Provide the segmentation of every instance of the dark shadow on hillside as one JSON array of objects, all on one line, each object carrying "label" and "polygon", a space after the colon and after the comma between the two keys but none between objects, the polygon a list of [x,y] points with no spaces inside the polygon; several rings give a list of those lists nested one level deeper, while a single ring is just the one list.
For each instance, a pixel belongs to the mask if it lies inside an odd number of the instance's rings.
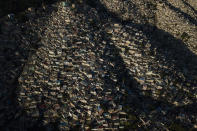
[{"label": "dark shadow on hillside", "polygon": [[[40,38],[36,31],[37,27],[32,27],[29,25],[27,26],[24,20],[19,19],[20,22],[17,22],[15,18],[13,19],[5,19],[1,21],[0,42],[0,111],[1,109],[0,118],[1,118],[0,123],[0,130],[11,131],[9,130],[18,131],[31,131],[40,130],[38,131],[47,130],[48,128],[52,129],[57,130],[56,123],[51,123],[48,125],[42,126],[42,113],[40,110],[39,115],[39,119],[31,118],[25,113],[23,107],[19,106],[17,96],[18,79],[23,70],[23,68],[27,61],[30,55],[32,55],[36,49],[40,48]],[[46,21],[43,22],[48,22],[48,16],[55,10],[54,7],[49,6],[44,11],[39,7],[35,7],[38,12],[42,10],[45,14],[43,17],[41,13],[35,15],[39,15],[41,20],[45,16]],[[18,27],[16,24],[23,25],[24,28]],[[31,15],[31,19],[35,19]],[[24,11],[23,9],[19,11]]]},{"label": "dark shadow on hillside", "polygon": [[15,13],[13,14],[20,12],[24,12],[27,8],[32,7],[33,7],[37,8],[42,6],[46,4],[51,4],[58,1],[59,0],[4,0],[0,1],[0,17],[1,17],[10,13]]},{"label": "dark shadow on hillside", "polygon": [[[190,116],[197,114],[196,110],[196,98],[190,95],[196,91],[196,89],[191,87],[196,86],[197,82],[195,76],[197,72],[196,68],[197,62],[197,56],[189,50],[183,41],[177,39],[170,34],[156,27],[149,24],[136,24],[129,20],[125,21],[120,18],[119,16],[114,13],[109,11],[99,0],[88,0],[87,4],[94,8],[98,11],[100,21],[92,25],[92,31],[96,32],[96,31],[100,32],[101,37],[101,41],[94,41],[97,43],[95,45],[98,50],[100,48],[102,41],[106,41],[106,44],[103,55],[99,56],[103,59],[105,64],[100,63],[106,70],[108,74],[105,78],[105,87],[112,88],[118,86],[125,90],[128,94],[124,96],[122,100],[116,102],[119,103],[124,100],[125,110],[125,111],[135,115],[139,118],[140,114],[145,112],[145,116],[151,120],[152,118],[148,116],[156,109],[159,110],[155,116],[152,117],[157,117],[158,121],[160,121],[160,118],[167,118],[166,125],[171,125],[177,123],[186,128],[192,128],[192,124],[194,124],[195,120],[191,122],[187,121],[183,122],[179,121],[176,117],[180,114],[186,114]],[[131,35],[135,35],[136,32],[132,29],[137,29],[138,31],[142,31],[145,36],[150,40],[151,48],[156,50],[156,60],[168,67],[165,71],[162,67],[157,67],[159,72],[163,74],[163,78],[169,77],[173,74],[172,79],[177,79],[177,83],[178,82],[184,85],[184,87],[190,90],[189,92],[185,92],[184,89],[180,91],[183,93],[181,100],[186,97],[189,97],[192,101],[193,104],[189,104],[184,106],[176,106],[170,102],[168,102],[164,99],[156,100],[150,96],[141,95],[141,90],[137,88],[139,83],[133,79],[133,76],[127,68],[120,54],[120,50],[112,43],[111,36],[103,30],[98,25],[106,24],[106,22],[118,23],[125,27],[132,27],[126,31]],[[128,129],[132,129],[136,121],[131,121],[132,124],[127,127]],[[114,82],[111,78],[115,75],[118,81]],[[157,127],[157,123],[151,123],[153,128]],[[184,78],[179,77],[179,73],[183,73]],[[108,63],[114,63],[114,67],[113,67]],[[135,39],[134,43],[139,43]],[[173,84],[176,84],[176,82],[172,80]],[[111,52],[107,55],[105,53],[107,52]],[[169,89],[164,90],[166,93]],[[82,14],[82,11],[77,12]],[[189,86],[184,84],[189,83]],[[83,14],[88,17],[86,13]],[[161,112],[167,112],[164,114]],[[192,22],[196,24],[193,20]]]},{"label": "dark shadow on hillside", "polygon": [[[156,48],[157,53],[156,58],[168,66],[168,73],[163,72],[164,76],[170,76],[171,73],[180,72],[186,76],[184,82],[182,78],[178,81],[183,83],[186,81],[190,83],[190,86],[187,87],[190,88],[196,85],[196,81],[191,74],[196,74],[196,69],[195,65],[197,65],[196,59],[197,61],[196,55],[191,52],[187,47],[184,42],[173,37],[173,36],[166,32],[157,28],[157,27],[147,24],[142,24],[144,25],[134,23],[131,21],[125,21],[119,18],[119,16],[112,12],[108,11],[106,7],[101,4],[99,0],[87,0],[91,3],[88,3],[99,12],[100,21],[95,25],[90,26],[95,33],[97,30],[101,37],[100,41],[94,41],[96,44],[96,48],[100,48],[102,40],[106,41],[105,49],[103,54],[98,56],[104,59],[104,64],[100,63],[102,67],[106,67],[105,69],[109,75],[104,78],[105,84],[104,86],[112,88],[116,86],[120,86],[123,90],[124,88],[128,94],[122,97],[122,99],[115,102],[124,102],[125,107],[122,108],[127,112],[138,117],[130,122],[139,124],[139,117],[144,111],[146,117],[149,118],[149,116],[153,110],[157,109],[159,110],[155,117],[162,118],[164,117],[168,119],[170,123],[182,123],[180,124],[191,128],[192,124],[187,122],[183,123],[177,120],[176,118],[178,114],[183,113],[196,116],[196,100],[192,96],[193,104],[177,107],[173,105],[173,104],[163,100],[156,100],[149,96],[141,95],[141,90],[136,87],[140,84],[134,80],[133,76],[127,68],[123,59],[120,54],[120,50],[112,43],[111,36],[106,33],[104,29],[100,28],[99,24],[105,24],[109,19],[113,20],[111,22],[117,23],[131,27],[143,32],[149,39],[153,49]],[[53,130],[58,130],[57,123],[52,123],[48,125],[42,125],[43,116],[43,112],[40,108],[39,113],[39,119],[28,118],[20,107],[15,102],[16,99],[15,88],[17,84],[17,80],[18,76],[15,76],[12,83],[6,81],[12,79],[8,78],[12,75],[5,76],[6,73],[11,71],[10,68],[3,68],[4,75],[2,72],[1,85],[3,87],[1,92],[7,92],[2,95],[9,94],[7,98],[2,98],[2,101],[0,103],[2,108],[2,112],[5,112],[1,118],[7,118],[4,123],[1,127],[1,129],[14,130],[50,130],[46,128],[50,128]],[[11,47],[5,47],[9,48],[4,50],[0,57],[0,61],[10,62],[11,65],[17,64],[12,68],[16,69],[20,66],[19,73],[21,73],[24,62],[18,61],[19,63],[14,62],[18,59],[14,51],[9,49]],[[24,51],[19,48],[15,48],[25,56],[20,56],[24,59],[28,59],[28,50]],[[131,29],[128,29],[128,33],[131,35],[135,35],[135,31]],[[115,76],[118,81],[114,82],[111,78],[111,76]],[[0,66],[9,65],[6,63],[2,63]],[[114,67],[113,67],[108,63],[114,63]],[[196,92],[196,88],[195,90],[188,92],[191,93]],[[169,68],[173,65],[176,67],[172,69]],[[87,12],[84,12],[84,15],[88,16]],[[131,124],[127,128],[132,129]],[[162,114],[162,111],[166,112],[166,114]],[[153,123],[153,128],[157,124]],[[163,70],[162,68],[158,68],[158,70]],[[106,52],[110,52],[108,56]],[[18,115],[18,111],[22,111]],[[137,40],[133,42],[137,43]],[[18,43],[11,44],[14,45]],[[178,74],[174,77],[178,76]]]},{"label": "dark shadow on hillside", "polygon": [[197,10],[192,6],[185,0],[182,0],[183,3],[192,10],[195,14],[196,16],[197,14]]},{"label": "dark shadow on hillside", "polygon": [[[184,12],[179,8],[175,7],[166,0],[159,0],[166,5],[172,10],[177,13],[180,17],[182,17],[188,21],[196,26],[197,26],[197,20],[188,14]],[[186,2],[183,3],[186,4]],[[189,5],[188,3],[187,6]]]},{"label": "dark shadow on hillside", "polygon": [[[99,1],[95,1],[95,3],[96,4],[92,4],[93,2],[89,5],[93,6],[91,5],[97,5],[96,7],[92,6],[99,12],[100,18],[112,18],[114,23],[115,22],[120,23],[120,24],[128,26],[135,28],[139,31],[143,31],[143,32],[148,38],[151,42],[151,47],[152,49],[156,48],[157,53],[156,57],[158,57],[157,59],[161,61],[167,61],[169,64],[169,69],[173,64],[175,67],[176,71],[181,71],[185,70],[186,71],[182,72],[185,76],[187,76],[185,81],[188,81],[193,82],[191,81],[195,79],[192,77],[196,77],[193,75],[196,74],[196,70],[197,56],[192,52],[190,50],[182,40],[177,39],[170,34],[169,33],[157,28],[156,26],[149,25],[148,23],[146,24],[138,24],[134,23],[131,21],[125,21],[121,19],[114,13],[107,10]],[[128,32],[132,35],[136,33],[131,31],[133,30],[128,29]],[[193,86],[194,86],[195,82],[194,80]]]}]

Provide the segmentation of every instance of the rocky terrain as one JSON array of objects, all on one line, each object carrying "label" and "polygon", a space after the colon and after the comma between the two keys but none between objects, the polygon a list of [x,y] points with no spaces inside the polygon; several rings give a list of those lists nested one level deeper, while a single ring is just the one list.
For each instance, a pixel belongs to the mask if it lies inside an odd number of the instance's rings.
[{"label": "rocky terrain", "polygon": [[53,2],[36,7],[32,6],[21,12],[17,13],[11,13],[1,18],[0,33],[0,106],[1,110],[0,117],[0,129],[8,131],[13,130],[25,131],[34,130],[44,130],[49,131],[58,130],[62,131],[67,130],[146,130],[168,130],[172,131],[197,130],[197,74],[197,5],[195,0],[141,0],[137,1],[131,0],[65,0],[61,1]]}]

